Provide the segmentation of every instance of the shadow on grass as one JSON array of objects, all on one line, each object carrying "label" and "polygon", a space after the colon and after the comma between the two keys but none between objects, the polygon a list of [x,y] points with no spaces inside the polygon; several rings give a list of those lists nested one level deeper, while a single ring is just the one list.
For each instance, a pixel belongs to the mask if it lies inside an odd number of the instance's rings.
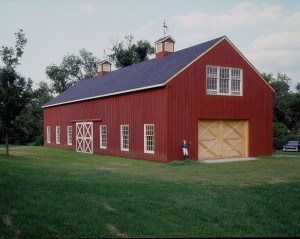
[{"label": "shadow on grass", "polygon": [[184,166],[189,165],[195,163],[195,161],[188,159],[184,160],[175,160],[170,162],[169,165],[174,166]]}]

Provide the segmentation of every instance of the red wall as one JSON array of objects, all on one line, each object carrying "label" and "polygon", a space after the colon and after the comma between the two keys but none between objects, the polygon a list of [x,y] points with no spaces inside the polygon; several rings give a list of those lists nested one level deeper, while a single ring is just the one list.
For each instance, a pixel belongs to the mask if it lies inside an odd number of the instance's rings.
[{"label": "red wall", "polygon": [[[87,101],[46,108],[44,110],[44,138],[45,146],[51,146],[76,150],[76,121],[80,120],[89,121],[92,119],[102,119],[102,122],[96,121],[93,126],[94,130],[93,134],[94,138],[94,153],[152,160],[166,162],[167,160],[167,144],[165,144],[167,138],[166,129],[166,105],[165,88],[159,88],[161,89],[143,91],[132,94],[128,94],[103,98]],[[150,154],[144,153],[144,124],[155,124],[155,154]],[[129,124],[130,149],[129,152],[120,150],[120,124]],[[99,128],[100,124],[107,125],[107,149],[100,149],[100,139]],[[67,146],[67,126],[72,126],[73,134],[73,139],[72,146]],[[61,126],[61,144],[57,145],[55,139],[55,126]],[[51,126],[51,144],[47,144],[47,140],[46,136],[47,126]]]},{"label": "red wall", "polygon": [[[190,149],[191,159],[198,159],[198,128],[198,121],[202,119],[234,119],[249,120],[249,156],[272,155],[272,103],[273,91],[235,50],[225,39],[223,41],[181,73],[167,85],[168,99],[168,124],[170,132],[168,135],[169,149],[169,158],[173,159],[182,159],[180,145],[183,138],[192,142]],[[243,96],[228,96],[206,95],[206,65],[230,67],[239,68],[243,69]]]},{"label": "red wall", "polygon": [[[183,138],[191,141],[190,155],[192,159],[198,159],[198,121],[202,119],[236,119],[249,120],[249,156],[272,155],[272,103],[273,91],[225,39],[211,50],[170,81],[165,87],[114,96],[59,106],[44,108],[44,116],[45,146],[59,147],[76,150],[76,121],[80,120],[87,121],[91,119],[103,119],[94,123],[94,153],[112,155],[166,162],[183,158],[180,146]],[[242,68],[243,72],[243,96],[228,96],[206,95],[206,65]],[[144,124],[155,124],[155,154],[144,154]],[[130,152],[120,150],[120,124],[129,124],[130,132]],[[107,149],[99,149],[99,124],[107,125],[107,138],[108,144]],[[67,128],[71,124],[73,128],[73,146],[67,146]],[[61,144],[56,146],[55,139],[55,126],[61,126]],[[51,144],[46,144],[47,126],[51,126]]]}]

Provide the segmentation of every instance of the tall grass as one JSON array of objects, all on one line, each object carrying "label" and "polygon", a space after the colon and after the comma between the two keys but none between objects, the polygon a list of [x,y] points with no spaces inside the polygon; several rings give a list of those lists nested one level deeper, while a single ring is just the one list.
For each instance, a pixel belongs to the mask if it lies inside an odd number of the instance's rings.
[{"label": "tall grass", "polygon": [[193,162],[186,164],[165,164],[117,157],[81,154],[75,152],[43,147],[19,147],[11,149],[12,157],[4,156],[4,151],[0,150],[0,238],[68,238],[139,237],[258,237],[300,236],[300,173],[300,158],[276,157],[265,157],[254,161],[212,164]]}]

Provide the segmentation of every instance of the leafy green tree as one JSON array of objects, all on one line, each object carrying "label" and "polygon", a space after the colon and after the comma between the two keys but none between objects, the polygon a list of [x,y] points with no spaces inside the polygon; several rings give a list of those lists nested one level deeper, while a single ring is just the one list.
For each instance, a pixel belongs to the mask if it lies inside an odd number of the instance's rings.
[{"label": "leafy green tree", "polygon": [[[291,132],[298,137],[294,138],[300,140],[300,91],[297,92],[293,93],[291,93],[291,102],[290,106],[291,116],[291,125],[292,123]],[[298,86],[300,85],[299,83]],[[297,90],[297,85],[296,88]]]},{"label": "leafy green tree", "polygon": [[300,139],[300,96],[299,91],[295,93],[290,91],[290,85],[291,79],[285,74],[278,73],[275,79],[272,74],[267,74],[263,73],[262,75],[267,82],[273,87],[275,91],[273,101],[273,137],[274,147],[278,149],[282,149],[283,144],[288,140],[295,139]]},{"label": "leafy green tree", "polygon": [[284,124],[280,122],[273,122],[273,146],[277,149],[282,149],[283,146],[286,142],[288,138],[289,132],[289,131],[285,124]]},{"label": "leafy green tree", "polygon": [[2,50],[0,52],[1,59],[5,66],[0,68],[0,121],[3,128],[3,132],[5,136],[6,154],[9,155],[9,136],[13,129],[14,125],[13,121],[21,112],[30,99],[32,82],[31,79],[27,80],[16,72],[15,69],[19,64],[19,60],[23,53],[23,49],[27,42],[25,35],[21,29],[15,34],[16,40],[15,48],[4,46],[2,46]]},{"label": "leafy green tree", "polygon": [[43,129],[43,111],[42,106],[50,100],[54,96],[52,96],[50,88],[46,82],[40,82],[37,89],[33,90],[31,99],[22,111],[22,113],[17,117],[16,117],[14,129],[12,133],[12,139],[11,139],[14,144],[20,144],[22,145],[30,143],[36,145],[43,145],[44,134]]},{"label": "leafy green tree", "polygon": [[52,88],[56,93],[60,93],[64,91],[77,82],[84,79],[90,78],[96,76],[97,72],[97,66],[100,60],[94,57],[92,53],[85,50],[84,48],[79,51],[79,56],[72,54],[68,54],[64,56],[61,64],[59,65],[52,64],[46,68],[46,73],[48,78],[52,80]]},{"label": "leafy green tree", "polygon": [[140,40],[133,44],[134,38],[132,35],[128,35],[130,36],[125,36],[125,42],[123,41],[115,43],[112,48],[113,54],[109,55],[109,59],[113,62],[114,62],[117,68],[121,68],[144,61],[148,60],[150,55],[154,53],[154,49],[148,41],[144,40]]}]

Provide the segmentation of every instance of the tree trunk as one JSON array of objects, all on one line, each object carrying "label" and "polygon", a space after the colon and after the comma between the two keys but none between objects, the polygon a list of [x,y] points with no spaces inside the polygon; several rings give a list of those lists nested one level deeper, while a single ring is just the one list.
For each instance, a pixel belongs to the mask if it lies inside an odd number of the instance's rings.
[{"label": "tree trunk", "polygon": [[6,151],[6,155],[9,156],[9,147],[8,143],[9,139],[8,141],[9,138],[8,133],[8,129],[6,126],[6,132],[5,141]]}]

